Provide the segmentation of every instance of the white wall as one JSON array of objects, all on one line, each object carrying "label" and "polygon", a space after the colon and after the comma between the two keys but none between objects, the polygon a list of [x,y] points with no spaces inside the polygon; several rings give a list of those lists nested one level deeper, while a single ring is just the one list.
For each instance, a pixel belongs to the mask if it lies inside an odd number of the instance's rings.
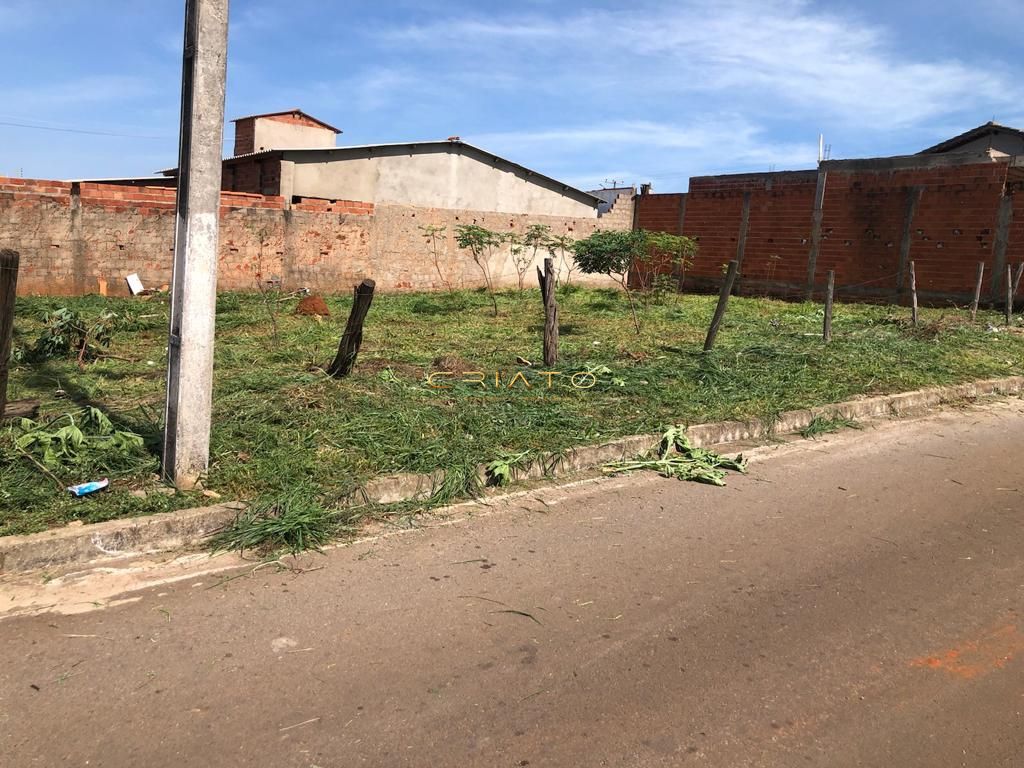
[{"label": "white wall", "polygon": [[276,120],[272,118],[257,118],[254,122],[254,151],[260,151],[268,149],[291,148],[314,148],[331,147],[336,144],[336,134],[331,129],[303,125]]},{"label": "white wall", "polygon": [[597,218],[596,206],[563,193],[558,184],[535,176],[530,178],[525,171],[505,163],[489,162],[458,145],[419,149],[378,149],[374,151],[286,154],[285,159],[294,163],[292,194],[300,196],[368,201],[378,204],[393,204],[453,209],[466,209],[493,212]]}]

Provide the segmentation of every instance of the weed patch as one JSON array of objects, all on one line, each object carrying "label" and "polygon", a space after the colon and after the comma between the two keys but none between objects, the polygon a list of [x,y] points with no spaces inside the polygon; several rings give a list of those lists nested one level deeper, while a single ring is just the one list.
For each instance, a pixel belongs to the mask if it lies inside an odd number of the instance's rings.
[{"label": "weed patch", "polygon": [[819,416],[815,416],[807,426],[799,431],[799,434],[806,439],[814,439],[821,435],[831,433],[850,428],[857,429],[862,428],[855,420],[840,416],[833,417]]},{"label": "weed patch", "polygon": [[[211,465],[205,485],[227,501],[280,500],[298,488],[328,516],[302,532],[302,542],[315,542],[319,527],[344,531],[349,519],[329,517],[366,481],[382,474],[445,472],[445,480],[418,510],[479,493],[477,466],[527,453],[534,458],[631,434],[651,433],[668,424],[774,417],[778,413],[869,395],[1024,373],[1024,335],[986,332],[987,323],[1000,324],[999,314],[981,311],[976,324],[960,324],[954,312],[923,309],[918,332],[901,320],[910,313],[893,307],[836,304],[831,345],[822,345],[820,306],[734,297],[712,354],[700,352],[716,297],[670,294],[641,308],[641,333],[637,335],[628,300],[619,290],[559,287],[560,321],[574,332],[562,335],[557,378],[540,375],[542,307],[538,289],[498,292],[499,317],[487,291],[378,295],[367,318],[359,363],[346,380],[332,380],[318,368],[334,354],[352,296],[325,296],[330,318],[294,315],[299,296],[276,296],[276,340],[263,295],[228,293],[218,297]],[[45,315],[63,307],[88,319],[110,311],[119,318],[106,346],[80,364],[76,352],[37,361],[16,359],[11,372],[10,399],[33,398],[43,402],[37,424],[54,433],[92,406],[107,416],[114,429],[142,437],[126,452],[110,452],[111,441],[94,441],[88,426],[81,462],[64,457],[53,471],[65,486],[109,475],[110,489],[75,500],[22,453],[43,464],[38,445],[19,449],[15,442],[26,433],[16,424],[0,426],[0,534],[29,533],[77,520],[88,522],[155,513],[209,503],[200,493],[169,493],[156,476],[165,375],[168,298],[130,299],[89,297],[18,298],[14,336],[20,349],[31,348],[46,329]],[[249,523],[271,532],[295,518],[274,513]],[[593,374],[594,386],[577,389],[569,379],[579,371]],[[483,381],[464,383],[466,371],[483,372]],[[280,528],[277,546],[288,549],[288,535]],[[438,370],[452,375],[435,377],[432,387],[425,377]],[[416,510],[406,506],[399,512],[411,519]]]}]

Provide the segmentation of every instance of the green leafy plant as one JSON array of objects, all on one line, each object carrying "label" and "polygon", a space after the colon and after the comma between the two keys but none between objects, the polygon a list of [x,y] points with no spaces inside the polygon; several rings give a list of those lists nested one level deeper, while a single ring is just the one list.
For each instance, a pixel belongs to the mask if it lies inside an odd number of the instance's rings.
[{"label": "green leafy plant", "polygon": [[569,286],[571,282],[571,275],[577,265],[573,256],[573,249],[574,239],[567,235],[549,235],[546,240],[545,246],[550,256],[555,260],[557,273],[556,282],[557,287]]},{"label": "green leafy plant", "polygon": [[80,364],[98,357],[104,349],[108,348],[119,325],[119,316],[113,312],[103,311],[94,319],[85,318],[81,313],[62,306],[43,315],[44,328],[29,354],[29,359],[40,360],[76,356]]},{"label": "green leafy plant", "polygon": [[441,267],[442,246],[447,232],[447,225],[420,225],[418,228],[421,232],[427,247],[427,249],[435,269],[441,282],[449,293],[453,292],[452,284],[445,276]]},{"label": "green leafy plant", "polygon": [[503,239],[508,245],[513,264],[517,274],[518,288],[521,292],[524,288],[526,274],[533,260],[529,251],[525,248],[523,238],[514,232],[509,232],[502,235]]},{"label": "green leafy plant", "polygon": [[581,271],[586,274],[606,274],[620,284],[627,296],[636,333],[640,334],[640,325],[636,310],[634,297],[629,285],[629,276],[638,260],[646,255],[646,242],[642,230],[625,231],[609,230],[598,230],[586,238],[576,241],[573,245],[576,263]]},{"label": "green leafy plant", "polygon": [[[697,243],[690,238],[659,231],[643,231],[648,255],[637,264],[637,276],[642,288],[650,289],[659,301],[669,291],[681,292],[685,276],[686,270],[692,266],[697,249]],[[665,266],[671,267],[671,276],[663,271]]]},{"label": "green leafy plant", "polygon": [[455,228],[456,240],[459,247],[469,251],[474,262],[481,271],[493,308],[494,317],[499,316],[492,270],[492,262],[506,238],[500,233],[489,230],[481,226],[474,225],[459,225]]},{"label": "green leafy plant", "polygon": [[37,458],[46,466],[51,468],[87,464],[97,464],[110,468],[130,463],[132,458],[141,455],[144,450],[144,437],[130,431],[118,429],[102,411],[90,406],[76,413],[65,414],[43,425],[29,419],[21,419],[15,427],[15,444],[17,448]]},{"label": "green leafy plant", "polygon": [[487,464],[485,469],[489,485],[506,486],[511,482],[514,472],[527,466],[528,462],[529,450],[519,453],[504,453],[494,460]]},{"label": "green leafy plant", "polygon": [[726,470],[744,473],[746,469],[746,462],[741,454],[732,459],[720,455],[708,450],[694,447],[690,443],[684,426],[678,425],[666,430],[662,437],[657,458],[614,462],[605,465],[601,470],[609,475],[644,469],[654,470],[663,476],[721,486],[725,485]]},{"label": "green leafy plant", "polygon": [[532,224],[527,226],[526,230],[521,239],[517,238],[519,250],[518,257],[513,250],[519,281],[519,287],[521,291],[524,287],[525,275],[531,265],[536,262],[538,252],[543,248],[547,247],[550,237],[551,226],[544,224]]},{"label": "green leafy plant", "polygon": [[[576,263],[581,271],[588,274],[606,274],[620,284],[627,296],[636,332],[640,334],[640,326],[631,284],[632,279],[640,291],[645,292],[650,289],[655,278],[666,261],[676,269],[684,270],[696,249],[696,244],[688,238],[661,232],[651,232],[644,230],[616,231],[598,230],[586,238],[576,241],[573,245]],[[666,287],[664,281],[658,284],[659,290],[664,291]]]}]

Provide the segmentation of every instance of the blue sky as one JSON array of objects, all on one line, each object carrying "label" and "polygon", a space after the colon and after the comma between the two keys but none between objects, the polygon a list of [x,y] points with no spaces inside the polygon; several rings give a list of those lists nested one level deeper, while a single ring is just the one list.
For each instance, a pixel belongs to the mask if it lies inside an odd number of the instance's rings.
[{"label": "blue sky", "polygon": [[[1022,0],[990,0],[978,5],[933,0],[806,2],[799,0],[628,0],[410,1],[404,0],[231,0],[227,117],[298,107],[344,130],[339,142],[356,144],[445,138],[454,135],[580,187],[595,188],[607,179],[654,183],[656,191],[684,190],[689,175],[815,166],[818,132],[823,132],[835,158],[911,153],[990,119],[1024,128],[1024,64],[1017,55],[1024,10]],[[0,74],[0,174],[60,179],[145,174],[175,164],[183,0],[0,0],[5,65]],[[231,148],[231,125],[225,131],[225,148]]]}]

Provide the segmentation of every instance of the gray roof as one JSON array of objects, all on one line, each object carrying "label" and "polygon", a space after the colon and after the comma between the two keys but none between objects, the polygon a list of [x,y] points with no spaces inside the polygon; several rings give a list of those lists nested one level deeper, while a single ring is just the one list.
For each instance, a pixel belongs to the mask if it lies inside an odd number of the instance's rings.
[{"label": "gray roof", "polygon": [[988,135],[1003,134],[1013,135],[1024,138],[1024,130],[1002,125],[994,121],[990,121],[980,126],[976,127],[921,151],[917,154],[932,154],[946,152]]},{"label": "gray roof", "polygon": [[[492,162],[501,163],[521,172],[528,178],[533,177],[542,180],[578,197],[583,201],[596,207],[601,199],[590,193],[571,186],[553,178],[501,157],[469,143],[454,139],[452,140],[437,140],[340,146],[317,148],[279,148],[267,149],[226,158],[225,163],[247,159],[272,156],[278,154],[298,155],[315,153],[350,154],[372,153],[376,150],[390,150],[406,148],[411,150],[424,149],[431,151],[449,151],[454,147]],[[165,175],[173,175],[177,172],[176,168],[158,171]]]}]

